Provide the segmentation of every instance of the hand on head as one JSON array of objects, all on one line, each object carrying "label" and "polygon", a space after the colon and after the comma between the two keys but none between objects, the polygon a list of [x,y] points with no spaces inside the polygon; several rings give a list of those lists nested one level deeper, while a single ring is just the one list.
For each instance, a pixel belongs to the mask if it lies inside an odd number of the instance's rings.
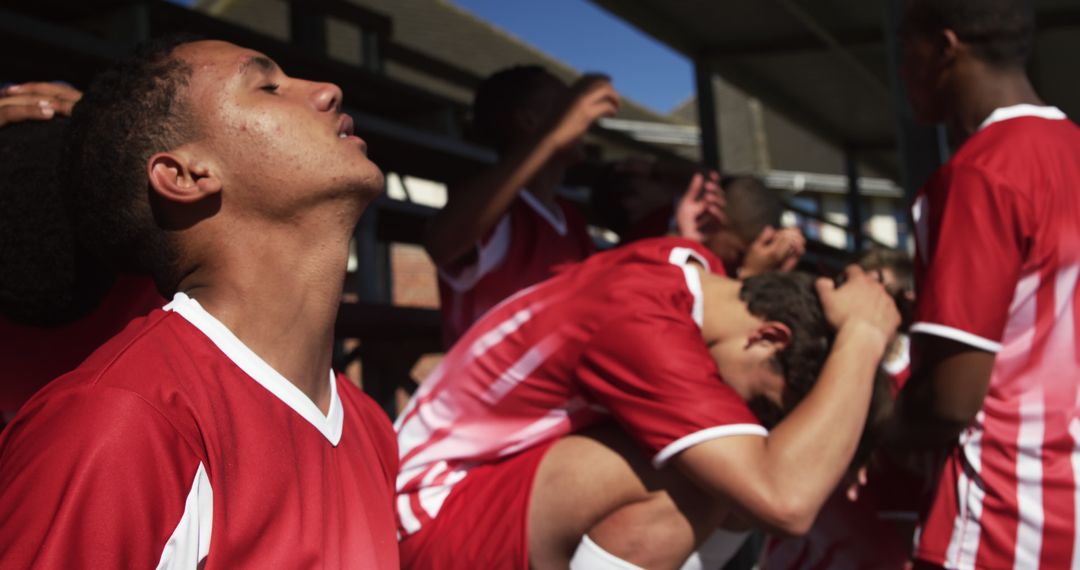
[{"label": "hand on head", "polygon": [[557,113],[550,135],[559,149],[576,143],[598,118],[614,116],[620,105],[620,97],[607,76],[588,74],[583,76],[571,86],[569,102]]},{"label": "hand on head", "polygon": [[900,315],[892,298],[875,276],[864,271],[856,265],[850,265],[845,270],[845,280],[842,286],[837,286],[833,280],[820,277],[815,284],[827,319],[831,326],[838,330],[845,326],[858,323],[867,325],[867,330],[879,332],[882,336],[882,347],[894,335],[900,323]]},{"label": "hand on head", "polygon": [[720,174],[714,170],[707,173],[697,173],[693,177],[679,202],[675,215],[675,220],[678,234],[682,237],[704,243],[708,237],[727,226],[728,220],[724,209],[726,204],[723,190],[720,185]]},{"label": "hand on head", "polygon": [[787,271],[794,269],[801,257],[805,252],[806,240],[797,228],[785,228],[778,230],[768,225],[748,248],[743,262],[741,276],[751,276],[774,270]]},{"label": "hand on head", "polygon": [[0,127],[8,124],[30,120],[48,120],[58,114],[70,117],[73,106],[83,96],[79,90],[62,83],[37,82],[12,85],[0,90]]}]

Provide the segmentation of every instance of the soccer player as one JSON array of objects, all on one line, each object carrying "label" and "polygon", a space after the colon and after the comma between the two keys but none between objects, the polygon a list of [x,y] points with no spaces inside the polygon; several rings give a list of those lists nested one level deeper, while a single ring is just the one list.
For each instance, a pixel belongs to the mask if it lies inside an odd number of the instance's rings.
[{"label": "soccer player", "polygon": [[761,274],[770,271],[792,271],[805,251],[805,238],[797,228],[781,228],[780,224],[784,206],[783,201],[778,193],[767,188],[758,178],[751,176],[733,176],[722,178],[721,183],[724,190],[724,221],[716,231],[709,232],[701,241],[721,259],[728,274],[743,278]]},{"label": "soccer player", "polygon": [[13,418],[18,409],[47,382],[77,367],[90,353],[121,330],[129,321],[165,304],[149,277],[125,273],[119,275],[97,263],[87,263],[81,245],[73,239],[71,218],[66,207],[68,187],[59,182],[60,155],[72,105],[83,95],[67,85],[50,83],[27,83],[0,90],[0,203],[0,293],[0,385],[0,428]]},{"label": "soccer player", "polygon": [[899,399],[897,439],[908,444],[949,448],[936,492],[923,520],[916,557],[926,567],[967,568],[1067,568],[1080,564],[1077,474],[1080,458],[1076,420],[1080,407],[1080,339],[1077,335],[1080,255],[1080,129],[1059,110],[1043,103],[1023,70],[1032,44],[1034,17],[1031,2],[1024,0],[908,0],[903,18],[903,69],[911,103],[919,120],[946,123],[960,147],[922,188],[913,205],[917,244],[915,260],[917,299],[913,326],[915,369]]},{"label": "soccer player", "polygon": [[[495,148],[500,158],[494,166],[450,188],[447,205],[427,224],[425,247],[438,269],[445,346],[451,346],[478,317],[511,294],[551,276],[558,265],[583,260],[595,250],[584,218],[575,206],[557,196],[568,168],[584,159],[583,135],[599,118],[616,114],[621,99],[606,76],[586,75],[570,87],[539,66],[518,66],[493,74],[478,88],[473,107],[473,126],[479,139]],[[693,200],[684,200],[682,211],[691,218],[684,226],[695,228],[696,218],[721,217],[718,177],[696,176],[686,188]]]},{"label": "soccer player", "polygon": [[[677,237],[641,241],[602,253],[508,299],[475,324],[416,393],[396,423],[402,460],[397,502],[404,568],[567,568],[589,568],[605,559],[647,567],[678,567],[733,511],[768,529],[788,533],[804,532],[849,462],[865,418],[875,368],[899,320],[895,308],[881,286],[852,266],[849,283],[838,289],[804,274],[772,273],[741,282],[723,276],[721,262],[700,244]],[[770,433],[761,423],[771,425],[794,406],[793,412]]]},{"label": "soccer player", "polygon": [[396,446],[389,422],[378,407],[330,368],[333,325],[341,294],[351,232],[361,212],[382,187],[382,172],[366,158],[365,143],[353,134],[351,119],[341,111],[342,93],[336,86],[289,77],[263,54],[220,41],[150,43],[131,58],[97,77],[75,109],[64,163],[83,211],[77,237],[107,254],[146,266],[173,301],[130,325],[71,373],[51,383],[27,403],[0,437],[0,560],[10,568],[397,568],[392,484],[397,470]]}]

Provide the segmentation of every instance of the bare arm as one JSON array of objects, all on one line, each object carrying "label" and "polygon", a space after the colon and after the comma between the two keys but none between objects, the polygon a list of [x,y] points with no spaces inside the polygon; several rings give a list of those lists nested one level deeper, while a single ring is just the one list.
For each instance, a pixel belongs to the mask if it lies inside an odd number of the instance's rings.
[{"label": "bare arm", "polygon": [[540,171],[554,155],[577,141],[598,118],[613,115],[619,106],[619,97],[607,79],[599,76],[585,76],[574,85],[572,99],[540,137],[509,150],[496,165],[475,177],[451,188],[446,206],[430,221],[425,232],[424,245],[436,265],[446,265],[462,257],[499,219],[509,207],[520,189]]},{"label": "bare arm", "polygon": [[819,291],[829,320],[838,330],[836,340],[816,385],[806,397],[767,437],[735,436],[711,440],[689,448],[674,459],[675,463],[704,489],[769,531],[787,534],[803,534],[809,529],[819,510],[842,477],[855,450],[865,420],[875,372],[889,338],[900,321],[895,306],[882,287],[858,269],[849,268],[849,282],[839,289],[833,289],[831,283],[819,280]]},{"label": "bare arm", "polygon": [[892,423],[887,434],[887,444],[908,449],[930,449],[946,447],[955,444],[961,431],[971,424],[982,405],[989,386],[995,354],[945,338],[927,335],[917,335],[914,339],[918,344],[921,360],[919,366],[898,397]]}]

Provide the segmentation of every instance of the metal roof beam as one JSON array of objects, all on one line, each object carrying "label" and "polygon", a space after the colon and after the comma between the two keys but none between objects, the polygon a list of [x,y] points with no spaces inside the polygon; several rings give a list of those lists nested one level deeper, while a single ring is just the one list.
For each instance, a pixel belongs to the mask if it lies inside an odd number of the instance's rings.
[{"label": "metal roof beam", "polygon": [[774,0],[810,32],[819,39],[843,62],[877,91],[878,95],[888,98],[890,94],[889,87],[886,81],[875,73],[861,61],[853,55],[851,51],[844,46],[837,37],[823,26],[810,14],[792,0]]}]

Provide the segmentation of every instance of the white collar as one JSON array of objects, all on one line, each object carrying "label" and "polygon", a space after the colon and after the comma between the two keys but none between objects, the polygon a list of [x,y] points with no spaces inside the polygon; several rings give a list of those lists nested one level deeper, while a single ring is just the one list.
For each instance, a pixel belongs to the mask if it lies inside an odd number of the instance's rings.
[{"label": "white collar", "polygon": [[694,300],[691,315],[699,329],[703,327],[704,309],[702,277],[701,273],[690,264],[690,260],[695,260],[701,264],[704,271],[711,271],[709,262],[698,252],[688,247],[673,247],[669,255],[669,262],[682,268],[688,288]]},{"label": "white collar", "polygon": [[324,415],[310,398],[250,349],[223,324],[209,313],[196,300],[179,291],[163,309],[177,313],[207,336],[222,352],[244,372],[319,430],[333,446],[337,446],[341,438],[344,412],[336,387],[336,380],[333,371],[329,371],[330,393],[330,404],[328,414]]},{"label": "white collar", "polygon": [[1068,118],[1059,108],[1052,106],[1040,106],[1029,104],[1018,104],[1012,106],[997,108],[980,124],[978,130],[981,130],[994,123],[1021,117],[1036,117],[1051,120],[1060,120]]},{"label": "white collar", "polygon": [[567,224],[561,207],[557,205],[554,212],[545,207],[541,202],[526,189],[522,189],[519,194],[524,201],[538,214],[547,221],[560,236],[565,236],[567,232]]}]

